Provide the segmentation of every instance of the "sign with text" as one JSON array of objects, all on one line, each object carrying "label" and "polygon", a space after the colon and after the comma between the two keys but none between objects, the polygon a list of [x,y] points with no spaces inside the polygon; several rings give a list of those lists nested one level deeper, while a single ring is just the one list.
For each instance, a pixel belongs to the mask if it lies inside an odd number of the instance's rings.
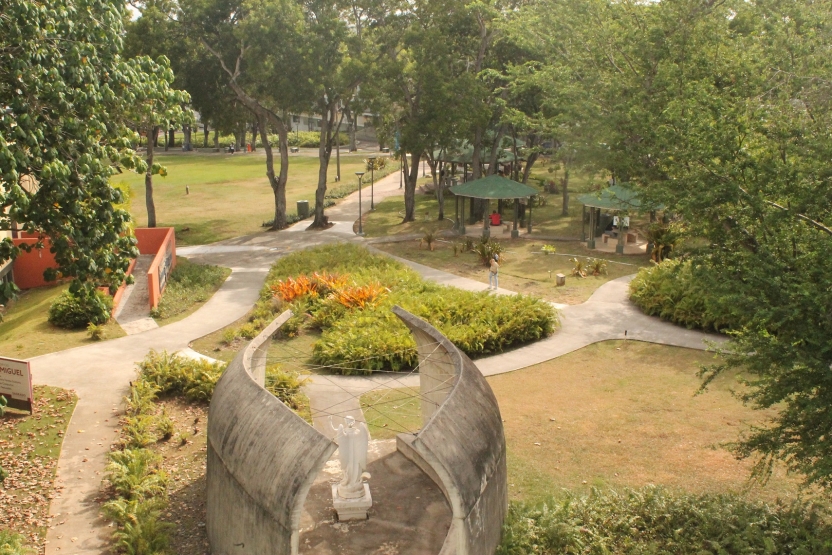
[{"label": "sign with text", "polygon": [[0,394],[6,397],[9,407],[33,412],[33,394],[32,381],[29,363],[25,361],[0,357]]}]

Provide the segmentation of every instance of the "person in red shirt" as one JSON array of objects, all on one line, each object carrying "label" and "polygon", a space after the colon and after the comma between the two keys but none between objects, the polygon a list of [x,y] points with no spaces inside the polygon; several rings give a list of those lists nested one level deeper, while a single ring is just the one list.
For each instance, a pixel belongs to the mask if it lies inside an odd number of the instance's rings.
[{"label": "person in red shirt", "polygon": [[495,209],[490,216],[490,222],[492,226],[497,226],[501,225],[501,216]]}]

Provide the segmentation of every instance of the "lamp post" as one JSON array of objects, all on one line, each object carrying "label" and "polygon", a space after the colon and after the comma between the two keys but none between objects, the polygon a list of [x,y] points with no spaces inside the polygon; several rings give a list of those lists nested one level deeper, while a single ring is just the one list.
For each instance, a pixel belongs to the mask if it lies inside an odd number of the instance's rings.
[{"label": "lamp post", "polygon": [[359,205],[358,235],[363,237],[362,212],[362,200],[361,191],[362,179],[364,172],[359,171],[354,173],[358,178]]},{"label": "lamp post", "polygon": [[376,158],[374,156],[369,158],[371,173],[371,211],[375,210],[374,209],[374,167]]}]

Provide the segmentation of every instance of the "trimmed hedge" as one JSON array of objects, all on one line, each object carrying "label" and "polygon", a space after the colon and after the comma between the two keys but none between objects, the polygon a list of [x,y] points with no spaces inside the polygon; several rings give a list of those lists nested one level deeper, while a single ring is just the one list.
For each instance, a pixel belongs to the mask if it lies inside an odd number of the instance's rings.
[{"label": "trimmed hedge", "polygon": [[[272,306],[276,309],[291,308],[296,315],[282,330],[292,335],[305,326],[322,330],[321,338],[313,345],[313,362],[345,374],[364,373],[374,370],[406,370],[418,364],[415,343],[407,329],[391,311],[393,305],[398,305],[435,326],[470,357],[500,352],[512,346],[537,340],[550,335],[558,325],[557,313],[549,303],[529,296],[497,296],[484,292],[470,292],[426,282],[416,273],[389,257],[373,254],[357,245],[329,245],[292,254],[278,261],[273,267],[261,296],[260,306]],[[280,299],[278,281],[310,275],[323,270],[346,278],[351,295],[379,287],[385,291],[362,308],[345,306],[347,302],[338,291],[302,296],[283,306],[275,306],[274,299]]]},{"label": "trimmed hedge", "polygon": [[719,331],[736,328],[741,324],[739,313],[732,310],[733,305],[714,277],[714,272],[705,264],[701,263],[696,264],[690,259],[667,259],[648,268],[642,268],[630,284],[630,299],[644,312],[687,327]]},{"label": "trimmed hedge", "polygon": [[504,527],[502,540],[496,555],[625,554],[659,554],[690,555],[721,554],[766,555],[787,554],[818,555],[832,553],[832,528],[827,510],[823,507],[800,502],[773,505],[747,500],[735,495],[696,495],[670,492],[659,487],[652,486],[637,490],[628,490],[623,493],[593,491],[587,497],[570,494],[537,507],[512,503]]}]

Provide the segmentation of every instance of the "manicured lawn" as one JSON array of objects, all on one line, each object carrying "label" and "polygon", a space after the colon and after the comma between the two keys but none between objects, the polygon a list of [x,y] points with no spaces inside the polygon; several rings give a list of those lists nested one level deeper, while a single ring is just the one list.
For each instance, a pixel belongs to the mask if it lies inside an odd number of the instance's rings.
[{"label": "manicured lawn", "polygon": [[[174,226],[177,233],[177,243],[181,245],[204,244],[263,231],[262,223],[273,218],[274,197],[266,175],[264,154],[261,150],[253,154],[220,154],[216,153],[158,154],[155,160],[167,167],[168,177],[154,176],[154,196],[158,226]],[[310,200],[310,210],[314,204],[314,193],[317,186],[318,158],[294,155],[290,158],[287,188],[287,214],[296,213],[296,200]],[[113,184],[123,180],[132,187],[131,212],[139,227],[147,224],[144,176],[126,173],[112,178]],[[354,178],[354,172],[362,168],[367,154],[341,154],[342,183]],[[335,182],[336,170],[334,156],[329,168],[329,187],[338,186]],[[279,161],[274,170],[279,171]],[[186,194],[186,186],[191,190]]]},{"label": "manicured lawn", "polygon": [[[723,444],[736,440],[746,426],[760,423],[772,413],[750,410],[733,397],[730,390],[739,386],[732,377],[721,377],[706,394],[698,395],[698,365],[713,362],[713,354],[638,342],[613,341],[596,344],[551,361],[489,379],[503,415],[508,451],[510,499],[537,502],[564,489],[574,492],[587,492],[592,487],[640,487],[651,483],[695,493],[747,490],[751,496],[764,499],[793,498],[798,494],[797,479],[785,475],[779,467],[766,487],[748,484],[751,462],[736,460]],[[384,405],[377,404],[378,393],[362,396],[362,405],[374,405],[387,413],[386,420],[378,419],[378,411],[365,412],[379,438],[398,421],[418,412],[418,400],[409,392],[401,392],[395,402]]]},{"label": "manicured lawn", "polygon": [[[17,300],[12,302],[0,325],[0,355],[12,358],[27,358],[89,344],[93,341],[88,336],[85,329],[73,330],[62,329],[50,324],[47,319],[50,305],[69,285],[61,285],[26,290]],[[112,321],[105,325],[105,338],[110,339],[126,335],[118,324]]]},{"label": "manicured lawn", "polygon": [[[438,222],[438,202],[434,195],[416,193],[415,222],[402,223],[404,212],[404,202],[402,194],[389,197],[375,204],[375,210],[367,214],[363,226],[366,238],[414,234],[423,235],[428,231],[436,233],[451,229],[453,225],[454,211],[454,200],[452,196],[445,199],[445,220]],[[432,181],[428,178],[418,180],[421,185]]]},{"label": "manicured lawn", "polygon": [[418,388],[412,389],[388,389],[384,388],[361,396],[360,402],[372,439],[386,439],[395,438],[398,433],[415,433],[422,427],[421,408]]},{"label": "manicured lawn", "polygon": [[[588,251],[580,242],[555,242],[556,254],[545,254],[541,249],[545,242],[522,239],[495,239],[505,247],[499,278],[500,287],[523,294],[532,294],[553,302],[568,304],[579,304],[588,299],[595,290],[609,280],[636,273],[639,268],[649,264],[648,256],[625,256]],[[463,277],[481,282],[485,287],[488,283],[488,270],[474,253],[461,251],[461,239],[442,238],[435,245],[435,250],[431,251],[420,245],[418,240],[402,242],[378,243],[373,246],[390,254]],[[607,261],[607,274],[582,278],[571,276],[573,264],[569,259],[577,255],[584,261],[589,257],[602,258]],[[566,286],[556,288],[555,277],[558,272],[567,276]],[[458,254],[454,254],[454,243],[458,244]]]},{"label": "manicured lawn", "polygon": [[54,482],[57,462],[66,428],[78,399],[73,392],[46,386],[34,386],[35,409],[33,415],[9,409],[0,421],[0,465],[7,474],[0,491],[0,502],[3,508],[3,516],[0,529],[19,533],[25,536],[27,546],[42,552],[48,524],[49,502],[56,494]]}]

